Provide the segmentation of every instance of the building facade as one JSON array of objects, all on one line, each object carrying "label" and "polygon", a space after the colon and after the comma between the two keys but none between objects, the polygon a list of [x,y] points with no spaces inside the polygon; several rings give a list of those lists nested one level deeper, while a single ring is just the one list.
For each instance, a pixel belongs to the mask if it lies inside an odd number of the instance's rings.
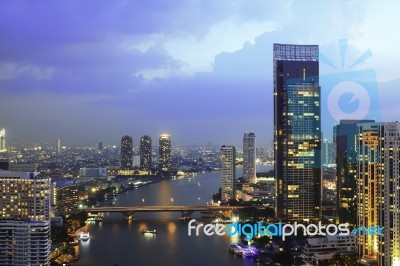
[{"label": "building facade", "polygon": [[273,48],[274,78],[274,152],[276,187],[276,218],[287,220],[319,220],[321,216],[321,196],[322,192],[321,175],[321,138],[319,68],[319,49],[317,45],[302,45],[274,44]]},{"label": "building facade", "polygon": [[1,130],[0,131],[0,152],[5,152],[7,151],[5,139],[6,132],[4,128]]},{"label": "building facade", "polygon": [[235,199],[236,195],[235,185],[236,179],[236,151],[235,147],[231,146],[227,146],[223,145],[225,146],[221,146],[220,152],[221,174],[221,198],[223,201],[227,201]]},{"label": "building facade", "polygon": [[50,236],[50,196],[51,191],[50,184],[50,178],[25,172],[0,172],[0,261],[0,265],[10,266],[21,265],[49,265],[51,241]]},{"label": "building facade", "polygon": [[383,266],[389,266],[400,265],[400,123],[396,122],[386,122],[384,123],[369,123],[359,124],[358,129],[357,141],[358,163],[357,188],[357,228],[363,227],[378,226],[384,228],[381,235],[366,235],[363,231],[358,238],[358,243],[359,255],[369,258],[377,258],[378,265]]},{"label": "building facade", "polygon": [[121,169],[125,170],[129,170],[132,169],[133,159],[133,141],[131,136],[125,135],[127,136],[123,136],[121,140]]},{"label": "building facade", "polygon": [[248,182],[253,184],[257,183],[256,172],[256,138],[255,133],[250,132],[252,133],[245,133],[243,139],[243,176],[244,180]]},{"label": "building facade", "polygon": [[372,120],[341,120],[339,124],[334,127],[335,144],[337,157],[336,155],[337,191],[337,218],[340,223],[348,223],[353,226],[355,226],[357,222],[357,217],[355,214],[357,211],[357,202],[356,198],[357,186],[356,182],[357,176],[357,160],[356,141],[358,129],[357,130],[357,125],[363,123],[372,123],[376,121]]},{"label": "building facade", "polygon": [[159,138],[159,153],[158,168],[163,172],[169,172],[171,169],[171,137],[168,135],[163,134]]},{"label": "building facade", "polygon": [[150,136],[145,135],[141,137],[140,142],[140,166],[142,169],[149,170],[152,168],[152,141]]}]

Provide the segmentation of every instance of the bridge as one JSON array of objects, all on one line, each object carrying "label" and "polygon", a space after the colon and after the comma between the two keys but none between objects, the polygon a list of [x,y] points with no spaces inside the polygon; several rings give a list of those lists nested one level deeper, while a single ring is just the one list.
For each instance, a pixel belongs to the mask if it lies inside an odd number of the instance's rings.
[{"label": "bridge", "polygon": [[[241,209],[248,208],[251,206],[133,206],[123,207],[109,206],[100,207],[84,208],[82,210],[88,213],[96,213],[115,212],[122,213],[128,219],[132,219],[134,213],[139,212],[179,212],[182,214],[182,218],[189,218],[193,212],[197,211],[206,212],[204,211],[211,212],[221,211],[224,212],[230,212]],[[260,206],[255,206],[251,208],[263,209],[266,207]]]}]

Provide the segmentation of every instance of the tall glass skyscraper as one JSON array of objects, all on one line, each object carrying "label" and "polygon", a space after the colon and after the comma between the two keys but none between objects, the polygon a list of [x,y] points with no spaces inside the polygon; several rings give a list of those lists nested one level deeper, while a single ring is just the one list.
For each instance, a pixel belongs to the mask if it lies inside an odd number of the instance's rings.
[{"label": "tall glass skyscraper", "polygon": [[147,170],[151,169],[152,165],[152,148],[151,137],[146,135],[145,135],[141,137],[140,144],[140,167]]},{"label": "tall glass skyscraper", "polygon": [[356,181],[357,173],[357,161],[356,140],[358,129],[357,124],[376,122],[373,120],[341,120],[339,125],[334,126],[335,145],[336,149],[337,181],[337,209],[338,219],[340,223],[348,223],[351,225],[355,226],[357,221],[355,213],[357,212],[357,199],[356,201],[357,187]]},{"label": "tall glass skyscraper", "polygon": [[164,134],[159,137],[159,161],[158,159],[159,165],[159,170],[164,171],[162,172],[167,172],[171,170],[171,136],[167,135]]},{"label": "tall glass skyscraper", "polygon": [[125,135],[127,136],[123,136],[121,140],[121,169],[125,170],[129,170],[132,169],[133,163],[133,141],[131,136]]},{"label": "tall glass skyscraper", "polygon": [[247,131],[244,135],[243,140],[243,174],[244,180],[245,180],[250,183],[256,183],[256,138],[255,133],[247,133]]},{"label": "tall glass skyscraper", "polygon": [[221,146],[220,152],[221,174],[221,185],[222,183],[221,192],[221,199],[226,202],[236,198],[235,181],[236,183],[236,151],[235,147],[231,146],[227,146],[223,145],[225,146]]},{"label": "tall glass skyscraper", "polygon": [[273,44],[274,68],[274,145],[276,189],[276,215],[278,219],[291,220],[310,220],[321,219],[321,196],[322,192],[321,181],[321,138],[319,68],[319,49],[317,45],[305,45]]}]

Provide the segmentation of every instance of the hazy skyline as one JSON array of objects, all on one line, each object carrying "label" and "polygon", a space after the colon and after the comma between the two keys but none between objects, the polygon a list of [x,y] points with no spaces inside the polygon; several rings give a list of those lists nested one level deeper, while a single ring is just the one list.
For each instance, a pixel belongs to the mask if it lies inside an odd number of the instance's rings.
[{"label": "hazy skyline", "polygon": [[[399,96],[400,77],[396,64],[400,57],[398,48],[399,38],[396,34],[400,24],[396,14],[400,4],[389,0],[384,4],[371,1],[327,1],[322,3],[314,1],[233,1],[195,0],[147,1],[40,1],[1,1],[0,7],[0,128],[7,128],[7,142],[51,142],[59,138],[68,143],[94,144],[102,140],[106,144],[118,144],[122,135],[132,135],[136,146],[141,135],[157,136],[163,133],[171,134],[173,144],[206,144],[209,140],[215,143],[240,146],[244,131],[256,132],[258,145],[269,145],[273,134],[272,43],[319,44],[321,53],[331,61],[338,69],[320,63],[320,74],[343,73],[369,48],[373,55],[350,70],[372,69],[376,71],[381,106],[375,111],[383,121],[396,121],[400,110],[396,101]],[[347,54],[343,66],[337,39],[348,39]],[[322,119],[324,138],[332,135],[332,122],[325,119],[323,106]]]}]

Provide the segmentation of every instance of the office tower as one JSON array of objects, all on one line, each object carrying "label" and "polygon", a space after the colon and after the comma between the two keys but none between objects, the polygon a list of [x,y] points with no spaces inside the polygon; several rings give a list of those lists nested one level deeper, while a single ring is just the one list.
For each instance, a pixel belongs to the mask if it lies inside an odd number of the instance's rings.
[{"label": "office tower", "polygon": [[235,184],[236,178],[236,151],[235,147],[231,146],[227,146],[223,145],[225,146],[221,146],[220,152],[221,176],[221,199],[224,201],[228,201],[236,198]]},{"label": "office tower", "polygon": [[78,200],[79,186],[72,184],[67,183],[60,180],[59,182],[57,181],[52,184],[52,188],[51,207],[53,208],[55,215],[60,216],[68,216],[78,211]]},{"label": "office tower", "polygon": [[243,174],[244,180],[248,182],[253,184],[257,182],[256,175],[256,138],[255,133],[247,133],[247,131],[244,135],[243,140]]},{"label": "office tower", "polygon": [[337,185],[337,212],[339,223],[348,223],[353,226],[355,226],[357,221],[357,216],[355,215],[357,211],[357,202],[356,198],[357,186],[356,182],[357,174],[357,160],[356,141],[358,129],[357,124],[376,122],[373,120],[341,120],[339,125],[334,126],[334,139],[336,150],[336,161],[337,169],[336,167]]},{"label": "office tower", "polygon": [[159,136],[159,160],[158,165],[159,163],[159,169],[164,172],[167,172],[171,170],[171,139],[169,135],[163,135]]},{"label": "office tower", "polygon": [[125,135],[127,136],[123,136],[121,140],[121,169],[125,170],[129,170],[132,169],[133,159],[133,141],[131,136]]},{"label": "office tower", "polygon": [[382,235],[366,235],[363,231],[358,238],[359,254],[364,257],[377,257],[378,265],[383,266],[389,266],[400,265],[400,122],[386,122],[384,123],[367,123],[359,124],[358,129],[357,143],[358,161],[357,188],[357,226],[362,227],[379,226],[383,228]]},{"label": "office tower", "polygon": [[146,135],[145,135],[141,137],[140,144],[140,167],[147,170],[150,170],[152,166],[152,148],[151,137]]},{"label": "office tower", "polygon": [[332,158],[332,142],[330,142],[326,139],[324,139],[322,145],[322,149],[321,155],[322,153],[322,164],[325,165],[329,165],[333,163]]},{"label": "office tower", "polygon": [[99,142],[98,145],[98,151],[103,151],[103,142]]},{"label": "office tower", "polygon": [[6,152],[7,150],[5,140],[5,135],[6,133],[4,127],[0,132],[0,152]]},{"label": "office tower", "polygon": [[278,219],[297,220],[319,220],[321,216],[321,196],[322,192],[321,181],[321,138],[319,68],[318,54],[319,50],[318,45],[301,45],[273,44],[274,68],[274,142],[276,190],[276,215]]},{"label": "office tower", "polygon": [[62,147],[61,146],[61,139],[57,139],[57,153],[60,154],[61,152]]},{"label": "office tower", "polygon": [[49,259],[51,242],[50,237],[50,178],[40,176],[36,176],[32,173],[12,172],[0,172],[0,179],[0,261],[0,265],[49,265]]}]

